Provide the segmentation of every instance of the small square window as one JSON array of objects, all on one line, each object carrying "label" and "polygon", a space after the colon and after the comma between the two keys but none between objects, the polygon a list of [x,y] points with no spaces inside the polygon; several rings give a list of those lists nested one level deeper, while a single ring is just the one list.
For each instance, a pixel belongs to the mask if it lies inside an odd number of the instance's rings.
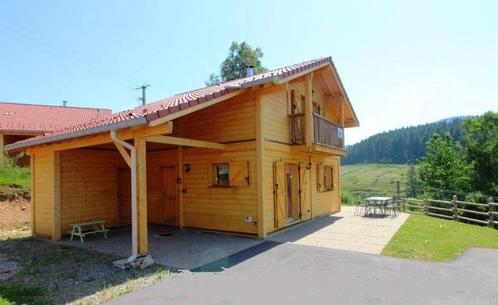
[{"label": "small square window", "polygon": [[213,179],[213,185],[216,186],[230,186],[229,173],[229,164],[227,163],[216,163],[218,164],[213,164],[213,174],[214,172]]}]

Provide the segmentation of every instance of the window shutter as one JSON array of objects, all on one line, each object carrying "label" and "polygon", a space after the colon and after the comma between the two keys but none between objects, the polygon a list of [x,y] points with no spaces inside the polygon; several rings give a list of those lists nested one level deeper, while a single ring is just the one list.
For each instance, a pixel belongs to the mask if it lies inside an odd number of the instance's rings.
[{"label": "window shutter", "polygon": [[310,203],[311,195],[310,197],[311,188],[309,183],[310,173],[311,170],[306,170],[306,163],[299,163],[300,173],[300,199],[301,219],[306,220],[311,218],[311,201]]},{"label": "window shutter", "polygon": [[273,170],[274,188],[274,228],[282,228],[285,224],[285,204],[286,196],[285,173],[285,166],[283,162],[274,162]]},{"label": "window shutter", "polygon": [[324,181],[325,183],[324,178],[323,163],[319,163],[318,165],[317,163],[317,190],[318,192],[322,192],[325,190]]},{"label": "window shutter", "polygon": [[241,186],[248,185],[249,183],[249,176],[248,161],[232,161],[229,165],[229,174],[230,186]]}]

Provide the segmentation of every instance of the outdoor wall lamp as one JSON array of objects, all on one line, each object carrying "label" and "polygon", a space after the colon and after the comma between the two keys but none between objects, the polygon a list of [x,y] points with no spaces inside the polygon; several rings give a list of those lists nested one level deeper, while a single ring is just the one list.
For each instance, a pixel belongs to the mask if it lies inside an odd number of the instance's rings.
[{"label": "outdoor wall lamp", "polygon": [[183,167],[184,173],[189,173],[191,169],[191,165],[188,163],[184,163]]}]

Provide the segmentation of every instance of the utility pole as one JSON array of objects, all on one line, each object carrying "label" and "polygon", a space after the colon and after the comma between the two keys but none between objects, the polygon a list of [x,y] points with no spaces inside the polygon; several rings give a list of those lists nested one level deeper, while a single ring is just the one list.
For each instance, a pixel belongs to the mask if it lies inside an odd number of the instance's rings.
[{"label": "utility pole", "polygon": [[141,90],[142,92],[142,97],[139,97],[138,100],[141,101],[142,105],[145,105],[146,103],[146,89],[151,85],[147,84],[142,84],[144,85],[134,88],[137,90]]}]

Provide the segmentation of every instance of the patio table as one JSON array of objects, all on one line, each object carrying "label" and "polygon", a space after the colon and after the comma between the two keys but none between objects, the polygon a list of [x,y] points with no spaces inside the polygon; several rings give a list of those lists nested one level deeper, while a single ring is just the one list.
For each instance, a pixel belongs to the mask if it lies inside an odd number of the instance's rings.
[{"label": "patio table", "polygon": [[375,212],[378,207],[382,215],[385,215],[385,209],[389,201],[393,200],[393,197],[392,197],[373,196],[375,197],[369,197],[365,199],[366,203],[365,214],[366,216],[368,214],[370,209],[373,208]]}]

